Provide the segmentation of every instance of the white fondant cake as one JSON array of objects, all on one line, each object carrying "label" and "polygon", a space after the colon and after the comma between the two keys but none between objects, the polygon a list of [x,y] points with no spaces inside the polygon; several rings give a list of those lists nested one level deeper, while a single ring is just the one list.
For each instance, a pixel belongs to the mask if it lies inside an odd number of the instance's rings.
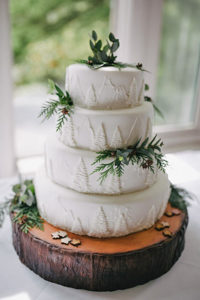
[{"label": "white fondant cake", "polygon": [[135,68],[127,68],[119,70],[119,69],[112,67],[106,67],[96,70],[92,70],[85,65],[75,64],[69,66],[66,71],[66,88],[69,92],[75,105],[91,109],[115,109],[131,107],[141,105],[144,101],[144,84],[143,73],[139,70]]},{"label": "white fondant cake", "polygon": [[52,224],[59,227],[81,235],[87,235],[97,237],[104,237],[121,236],[151,227],[163,214],[169,197],[170,187],[168,179],[166,174],[160,174],[156,183],[147,189],[138,192],[121,195],[100,195],[79,193],[61,186],[54,183],[46,176],[45,169],[41,168],[37,173],[34,181],[36,190],[37,202],[40,213],[42,217]]},{"label": "white fondant cake", "polygon": [[145,102],[140,106],[134,108],[114,110],[110,111],[96,110],[91,110],[75,107],[74,111],[65,123],[60,132],[58,132],[61,141],[66,145],[73,147],[75,147],[97,151],[108,149],[123,148],[127,146],[132,145],[140,138],[143,140],[147,137],[151,137],[152,133],[153,113],[152,103]]},{"label": "white fondant cake", "polygon": [[[100,173],[92,173],[96,166],[91,166],[97,155],[95,151],[124,148],[135,143],[141,137],[141,142],[147,137],[151,138],[152,130],[153,109],[151,103],[144,102],[144,87],[143,72],[135,68],[126,68],[121,70],[112,67],[93,70],[84,65],[77,64],[67,68],[66,87],[74,103],[74,108],[70,118],[68,115],[65,124],[59,134],[50,136],[45,145],[45,167],[36,174],[35,184],[38,207],[42,217],[52,224],[76,233],[99,237],[121,236],[147,228],[153,225],[164,212],[169,197],[170,187],[167,175],[157,171],[155,166],[155,174],[146,168],[139,167],[138,164],[125,166],[124,173],[121,177],[109,175],[101,185],[98,180]],[[103,163],[110,162],[112,158],[103,161]]]},{"label": "white fondant cake", "polygon": [[[96,153],[91,151],[68,147],[59,142],[55,135],[47,139],[45,147],[45,163],[47,174],[52,181],[66,187],[71,188],[77,191],[86,193],[115,194],[132,192],[143,189],[153,184],[157,178],[157,170],[153,174],[150,170],[141,168],[137,165],[129,165],[125,167],[125,172],[120,178],[117,176],[109,175],[101,185],[98,180],[99,173],[92,174],[95,168],[92,164],[95,161]],[[108,163],[114,159],[110,158],[103,162]]]}]

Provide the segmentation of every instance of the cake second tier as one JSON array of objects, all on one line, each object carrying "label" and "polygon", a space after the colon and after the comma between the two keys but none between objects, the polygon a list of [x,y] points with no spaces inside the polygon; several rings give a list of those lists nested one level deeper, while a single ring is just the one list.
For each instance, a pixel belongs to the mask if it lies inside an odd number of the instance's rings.
[{"label": "cake second tier", "polygon": [[62,129],[58,132],[59,138],[64,144],[68,146],[99,151],[109,149],[123,148],[135,144],[140,138],[142,142],[147,137],[151,138],[152,133],[153,113],[153,108],[151,103],[146,102],[140,106],[134,108],[115,110],[91,110],[75,107],[73,112],[67,119]]},{"label": "cake second tier", "polygon": [[[124,174],[121,177],[110,175],[110,173],[102,184],[98,181],[100,174],[96,173],[92,174],[95,168],[92,164],[95,160],[97,154],[95,152],[68,147],[61,143],[56,136],[52,136],[46,141],[45,148],[45,153],[46,171],[49,178],[54,182],[66,187],[85,193],[112,194],[119,194],[132,192],[145,189],[153,184],[156,180],[159,173],[156,167],[154,173],[147,169],[142,168],[137,165],[131,165],[125,166]],[[114,159],[110,158],[103,161],[106,163],[110,162]]]}]

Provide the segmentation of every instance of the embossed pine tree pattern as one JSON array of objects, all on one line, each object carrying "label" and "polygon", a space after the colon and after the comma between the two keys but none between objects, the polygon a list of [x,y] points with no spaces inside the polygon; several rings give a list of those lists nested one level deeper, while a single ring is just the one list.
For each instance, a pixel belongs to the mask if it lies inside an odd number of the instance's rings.
[{"label": "embossed pine tree pattern", "polygon": [[102,122],[101,124],[97,130],[97,134],[96,132],[94,144],[96,147],[96,148],[100,149],[104,150],[102,149],[106,149],[108,148],[107,141],[106,133],[104,128],[104,124]]},{"label": "embossed pine tree pattern", "polygon": [[100,206],[96,213],[96,214],[93,218],[93,219],[91,223],[91,229],[90,233],[92,236],[92,232],[94,232],[98,233],[103,236],[109,232],[110,231],[109,228],[108,221],[103,208],[104,207]]},{"label": "embossed pine tree pattern", "polygon": [[120,148],[121,146],[122,144],[123,146],[123,138],[119,127],[118,125],[115,129],[112,137],[110,146],[112,150],[113,149]]},{"label": "embossed pine tree pattern", "polygon": [[137,93],[137,89],[136,80],[134,76],[130,85],[129,92],[129,101],[131,105],[134,100],[135,102],[135,98],[136,100],[138,96]]},{"label": "embossed pine tree pattern", "polygon": [[85,163],[83,159],[84,158],[81,158],[75,170],[73,178],[73,184],[75,189],[82,192],[88,192],[90,190],[89,183],[89,177]]},{"label": "embossed pine tree pattern", "polygon": [[125,234],[128,233],[128,226],[126,218],[123,212],[119,212],[119,214],[118,218],[116,222],[115,229],[115,233],[119,234],[120,232]]},{"label": "embossed pine tree pattern", "polygon": [[68,122],[66,122],[61,132],[61,139],[63,142],[67,141],[67,145],[69,145],[73,147],[75,147],[77,144],[75,138],[75,130],[73,122],[73,119],[71,115],[68,119]]},{"label": "embossed pine tree pattern", "polygon": [[95,107],[97,105],[96,92],[94,87],[93,84],[92,84],[88,90],[86,94],[85,103],[86,101],[87,107]]}]

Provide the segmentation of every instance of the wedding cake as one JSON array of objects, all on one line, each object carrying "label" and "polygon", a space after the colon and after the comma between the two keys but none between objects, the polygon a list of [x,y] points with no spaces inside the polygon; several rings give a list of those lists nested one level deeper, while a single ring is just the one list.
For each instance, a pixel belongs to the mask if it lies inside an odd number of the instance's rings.
[{"label": "wedding cake", "polygon": [[[127,164],[121,176],[110,174],[101,183],[98,179],[98,172],[94,172],[94,162],[98,152],[108,150],[114,150],[128,148],[139,140],[141,144],[147,138],[152,139],[153,107],[151,103],[144,101],[144,82],[143,71],[129,67],[121,69],[114,67],[104,67],[94,70],[83,64],[75,64],[69,66],[66,71],[66,88],[72,99],[74,106],[73,113],[68,118],[61,130],[56,134],[52,133],[47,140],[45,146],[45,165],[36,173],[35,184],[38,208],[41,216],[48,222],[58,227],[80,235],[86,235],[101,238],[122,236],[151,227],[164,213],[170,194],[170,185],[166,174],[161,171],[153,160],[154,173],[150,168],[141,167],[137,164]],[[108,164],[112,161],[113,157],[107,157],[104,162]]]},{"label": "wedding cake", "polygon": [[[10,206],[13,235],[13,244],[22,262],[37,274],[49,281],[74,288],[101,291],[108,291],[129,288],[156,278],[167,272],[179,258],[184,248],[185,240],[184,236],[188,221],[186,198],[191,197],[184,189],[175,187],[169,180],[165,170],[167,163],[162,152],[163,141],[152,133],[154,111],[161,112],[147,93],[149,88],[144,79],[145,69],[142,64],[132,65],[117,61],[115,53],[119,46],[119,41],[111,32],[105,45],[97,38],[97,34],[93,30],[90,42],[92,54],[88,59],[69,66],[66,71],[65,91],[49,79],[49,94],[47,102],[42,107],[40,116],[47,120],[55,114],[56,130],[52,131],[45,144],[45,163],[36,173],[34,180],[27,180],[13,186],[14,197],[5,203],[4,207]],[[2,219],[1,207],[0,214]]]}]

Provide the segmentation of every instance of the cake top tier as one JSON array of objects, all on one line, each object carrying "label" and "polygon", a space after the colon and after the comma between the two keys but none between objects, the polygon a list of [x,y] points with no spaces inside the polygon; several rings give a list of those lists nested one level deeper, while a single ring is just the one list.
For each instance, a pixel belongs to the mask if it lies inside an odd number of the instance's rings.
[{"label": "cake top tier", "polygon": [[128,68],[118,69],[115,67],[103,67],[96,70],[90,69],[87,65],[77,64],[73,64],[68,67],[66,71],[66,87],[75,105],[91,109],[117,109],[137,106],[142,104],[144,100],[144,85],[143,72],[135,68]]}]

